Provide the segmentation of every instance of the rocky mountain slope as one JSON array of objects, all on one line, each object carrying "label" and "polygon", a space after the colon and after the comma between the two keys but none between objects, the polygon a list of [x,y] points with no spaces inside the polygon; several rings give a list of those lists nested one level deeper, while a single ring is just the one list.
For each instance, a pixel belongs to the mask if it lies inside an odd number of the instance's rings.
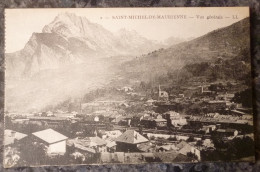
[{"label": "rocky mountain slope", "polygon": [[89,21],[86,17],[80,17],[70,13],[62,13],[55,18],[52,22],[44,27],[41,33],[33,33],[29,41],[22,50],[14,53],[6,54],[6,77],[25,77],[32,76],[38,72],[48,69],[56,69],[65,65],[84,63],[84,62],[99,58],[122,55],[138,55],[152,51],[163,46],[163,45],[151,40],[149,40],[141,36],[136,31],[121,30],[117,33],[112,33],[100,25]]}]

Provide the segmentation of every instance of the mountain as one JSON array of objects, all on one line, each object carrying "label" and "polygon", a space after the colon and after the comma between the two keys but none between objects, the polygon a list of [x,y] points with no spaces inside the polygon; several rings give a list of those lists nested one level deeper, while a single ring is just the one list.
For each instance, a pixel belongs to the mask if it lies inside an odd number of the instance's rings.
[{"label": "mountain", "polygon": [[[113,93],[108,88],[118,88],[126,85],[130,86],[136,90],[141,91],[148,96],[153,96],[157,89],[160,84],[170,95],[174,95],[182,93],[186,96],[190,96],[194,95],[194,89],[200,84],[209,85],[213,83],[234,83],[234,89],[238,92],[251,88],[251,79],[250,74],[251,74],[249,38],[249,17],[227,27],[215,30],[205,35],[195,39],[177,44],[165,49],[162,48],[141,56],[136,57],[131,60],[124,62],[120,65],[120,71],[116,73],[117,77],[102,90],[97,90],[94,92],[86,93],[83,99],[84,103],[99,99],[106,100],[119,98],[120,97]],[[68,110],[67,104],[71,103],[74,109],[78,109],[78,103],[74,103],[68,99],[58,106],[54,107],[54,109],[64,108],[64,110]]]},{"label": "mountain", "polygon": [[[115,33],[109,31],[97,24],[89,22],[86,18],[77,16],[73,14],[66,13],[58,15],[49,25],[44,26],[42,33],[33,33],[30,39],[23,49],[14,53],[6,54],[6,64],[5,109],[9,111],[18,111],[23,112],[34,111],[38,111],[49,105],[54,106],[61,102],[71,98],[79,98],[91,91],[109,86],[114,87],[118,82],[130,84],[139,81],[152,82],[152,81],[169,83],[171,79],[180,78],[184,78],[184,83],[188,74],[189,77],[206,75],[210,71],[223,71],[221,75],[222,79],[228,76],[238,79],[237,75],[244,77],[244,74],[250,73],[249,42],[249,19],[247,18],[229,26],[211,32],[201,37],[174,45],[167,48],[159,48],[164,46],[155,42],[142,37],[134,31],[122,29]],[[222,66],[217,68],[213,66]],[[215,78],[221,77],[217,75]]]},{"label": "mountain", "polygon": [[[140,35],[134,30],[128,30],[124,28],[121,28],[116,34],[117,37],[120,43],[120,44],[124,46],[123,48],[126,49],[128,49],[129,52],[133,52],[136,55],[145,54],[149,52],[166,46],[166,44],[163,44],[153,40],[148,40],[147,38],[143,37]],[[139,52],[141,53],[136,53]]]},{"label": "mountain", "polygon": [[22,50],[12,53],[7,53],[5,60],[6,69],[5,76],[6,85],[5,89],[6,97],[6,110],[17,111],[30,111],[39,110],[48,105],[53,105],[69,98],[77,98],[90,91],[104,86],[110,83],[112,79],[116,79],[116,75],[117,69],[120,64],[130,60],[139,55],[144,54],[158,48],[162,45],[154,41],[149,40],[139,35],[136,31],[123,29],[115,33],[110,32],[99,24],[93,23],[84,17],[80,17],[70,13],[61,13],[54,20],[43,28],[41,33],[33,33],[26,45]]},{"label": "mountain", "polygon": [[[175,72],[179,73],[181,69],[187,65],[206,62],[212,64],[219,59],[223,59],[223,61],[231,61],[235,62],[244,63],[247,65],[246,70],[250,70],[250,51],[249,28],[249,17],[242,20],[227,27],[215,30],[205,35],[187,42],[183,42],[179,44],[170,47],[166,49],[160,49],[147,54],[146,56],[137,58],[131,61],[125,63],[122,68],[122,75],[125,75],[129,78],[150,82],[152,80],[159,77],[170,75]],[[203,69],[201,74],[203,76]]]},{"label": "mountain", "polygon": [[41,71],[48,69],[55,69],[65,66],[63,65],[78,64],[93,60],[93,58],[99,58],[122,55],[124,56],[131,55],[140,55],[161,47],[162,45],[154,41],[145,38],[141,36],[135,31],[121,30],[117,33],[113,33],[109,31],[102,26],[98,24],[90,22],[86,17],[80,17],[70,13],[61,13],[53,21],[42,29],[42,33],[33,33],[30,39],[22,50],[14,53],[10,53],[6,54],[6,61],[7,77],[29,77]]},{"label": "mountain", "polygon": [[6,54],[6,77],[12,77],[31,76],[42,70],[49,69],[53,69],[57,68],[66,64],[75,63],[80,63],[81,61],[80,57],[70,51],[69,47],[71,47],[72,43],[55,33],[33,33],[29,41],[22,50],[11,54]]},{"label": "mountain", "polygon": [[166,47],[171,47],[172,46],[180,43],[189,41],[195,38],[191,37],[187,38],[174,37],[170,37],[168,38],[163,42],[168,46]]}]

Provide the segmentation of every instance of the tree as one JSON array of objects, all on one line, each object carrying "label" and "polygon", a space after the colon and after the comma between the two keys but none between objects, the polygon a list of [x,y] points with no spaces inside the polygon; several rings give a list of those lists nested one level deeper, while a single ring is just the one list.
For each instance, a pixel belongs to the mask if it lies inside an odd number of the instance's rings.
[{"label": "tree", "polygon": [[97,116],[99,117],[99,121],[103,122],[105,119],[104,115],[100,114],[102,115]]},{"label": "tree", "polygon": [[187,142],[194,142],[195,140],[193,136],[190,136],[187,140]]},{"label": "tree", "polygon": [[233,151],[235,155],[235,159],[251,156],[254,156],[254,145],[255,147],[253,139],[249,138],[251,137],[245,136],[247,137],[239,138],[234,138],[231,143],[230,145],[231,145],[229,149],[230,153],[233,149]]},{"label": "tree", "polygon": [[249,88],[245,90],[240,92],[235,93],[235,95],[232,99],[232,101],[236,102],[237,103],[241,103],[244,107],[248,107],[251,108],[252,106],[252,89]]},{"label": "tree", "polygon": [[229,82],[227,82],[227,87],[230,91],[233,86],[230,82]]},{"label": "tree", "polygon": [[198,160],[198,156],[191,152],[188,152],[187,155],[187,157]]},{"label": "tree", "polygon": [[176,136],[171,137],[173,136],[171,136],[167,139],[170,141],[177,141],[177,140]]},{"label": "tree", "polygon": [[[36,142],[31,141],[33,140],[28,140],[28,142],[23,144],[19,145],[19,149],[21,152],[21,160],[23,160],[24,161],[22,165],[33,165],[42,164],[46,164],[46,162],[48,158],[46,154],[47,150],[47,147],[43,144]],[[37,155],[38,156],[33,156],[33,155]]]},{"label": "tree", "polygon": [[196,146],[201,147],[203,144],[202,140],[198,140],[196,144]]}]

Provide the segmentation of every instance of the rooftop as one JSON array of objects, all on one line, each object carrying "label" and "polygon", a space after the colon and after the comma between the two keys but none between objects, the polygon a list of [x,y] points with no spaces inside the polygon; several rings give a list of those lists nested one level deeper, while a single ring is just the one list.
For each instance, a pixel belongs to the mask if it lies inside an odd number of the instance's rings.
[{"label": "rooftop", "polygon": [[107,143],[107,142],[99,137],[88,137],[88,139],[89,139],[91,144],[96,144],[98,146],[106,145]]},{"label": "rooftop", "polygon": [[238,130],[234,129],[218,129],[215,131],[220,132],[234,132]]},{"label": "rooftop", "polygon": [[167,120],[165,119],[154,119],[154,121],[159,122],[167,122]]},{"label": "rooftop", "polygon": [[105,134],[109,137],[116,138],[122,134],[123,133],[119,130],[115,130],[111,131],[105,131]]},{"label": "rooftop", "polygon": [[11,130],[8,130],[8,129],[4,131],[4,145],[6,145],[13,144],[15,140],[20,140],[28,136],[28,135],[21,133]]},{"label": "rooftop", "polygon": [[86,151],[90,153],[96,153],[96,151],[92,148],[88,147],[90,146],[83,141],[85,140],[80,140],[76,138],[77,139],[72,139],[68,140],[67,144],[71,146],[72,145],[76,146],[74,147],[80,149],[84,151]]},{"label": "rooftop", "polygon": [[150,141],[143,136],[137,132],[133,130],[128,130],[125,132],[116,139],[116,142],[120,142],[132,144],[137,144],[142,143]]},{"label": "rooftop", "polygon": [[69,138],[52,129],[47,129],[45,130],[44,130],[33,133],[32,134],[37,137],[46,142],[50,144],[54,143],[68,139]]}]

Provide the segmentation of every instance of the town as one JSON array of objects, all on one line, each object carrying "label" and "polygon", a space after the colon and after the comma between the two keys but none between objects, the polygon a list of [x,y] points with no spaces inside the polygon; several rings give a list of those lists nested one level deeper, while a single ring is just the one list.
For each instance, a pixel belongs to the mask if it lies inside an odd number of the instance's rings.
[{"label": "town", "polygon": [[[149,89],[142,82],[136,87],[128,86],[100,89],[87,94],[79,101],[71,101],[42,112],[21,113],[5,112],[5,130],[4,134],[5,156],[5,162],[9,167],[30,164],[39,165],[48,164],[56,165],[63,164],[92,164],[125,163],[168,162],[190,162],[228,160],[243,160],[253,159],[254,153],[253,118],[251,105],[246,104],[252,100],[243,101],[248,94],[247,89],[241,90],[241,83],[231,82],[215,82],[203,84],[198,80],[190,81],[189,86],[182,86],[171,91],[170,88],[162,85]],[[29,155],[38,154],[37,158]]]}]

